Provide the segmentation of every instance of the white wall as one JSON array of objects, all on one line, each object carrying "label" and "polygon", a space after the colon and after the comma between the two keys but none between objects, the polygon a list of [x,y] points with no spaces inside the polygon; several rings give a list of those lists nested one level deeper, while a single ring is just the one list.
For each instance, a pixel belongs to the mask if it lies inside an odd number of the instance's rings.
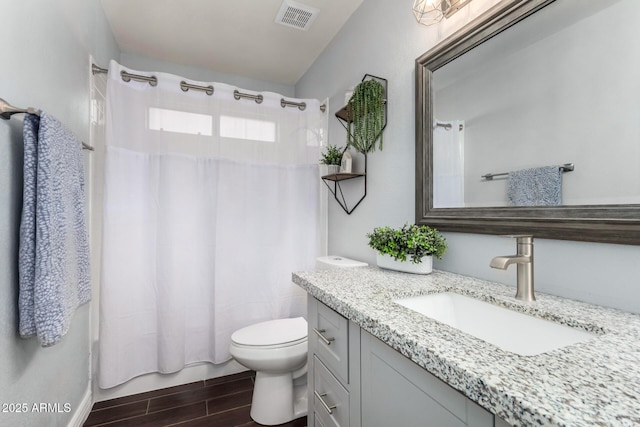
[{"label": "white wall", "polygon": [[[89,378],[90,360],[90,312],[88,304],[76,311],[70,330],[61,343],[49,348],[41,348],[35,338],[21,340],[17,333],[17,294],[18,282],[17,263],[18,235],[22,198],[22,159],[23,151],[20,116],[15,116],[9,121],[0,121],[0,403],[26,403],[29,409],[28,413],[0,412],[0,426],[61,426],[83,421],[79,412],[90,408]],[[0,96],[15,106],[40,108],[55,116],[68,126],[79,138],[89,142],[89,98],[90,54],[105,64],[111,58],[117,58],[119,54],[98,0],[58,0],[36,1],[3,1],[0,17],[0,38],[3,42],[0,58]],[[40,413],[31,411],[33,403],[70,404],[71,411]],[[87,178],[91,173],[89,153],[84,152]]]},{"label": "white wall", "polygon": [[[414,137],[414,60],[445,37],[497,2],[492,0],[475,0],[451,18],[433,27],[424,27],[417,24],[412,15],[409,2],[394,2],[387,0],[366,0],[296,86],[296,97],[331,97],[331,116],[344,102],[344,91],[358,83],[365,72],[389,79],[389,115],[384,150],[369,155],[367,196],[359,207],[348,217],[332,200],[329,205],[329,252],[375,264],[375,252],[367,246],[366,233],[381,225],[399,226],[405,222],[414,222]],[[640,247],[544,240],[536,240],[536,287],[541,291],[640,313],[640,288],[637,284],[640,273]],[[497,271],[489,268],[490,257],[515,253],[515,242],[504,237],[453,233],[446,233],[449,243],[449,251],[442,261],[435,262],[436,268],[515,285],[515,270]],[[330,143],[344,145],[345,131],[333,118],[330,125]]]}]

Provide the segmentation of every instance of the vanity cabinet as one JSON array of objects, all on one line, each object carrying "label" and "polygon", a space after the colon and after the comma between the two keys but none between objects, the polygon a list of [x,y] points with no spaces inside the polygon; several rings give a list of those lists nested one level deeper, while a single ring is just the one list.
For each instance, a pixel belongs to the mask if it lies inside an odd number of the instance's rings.
[{"label": "vanity cabinet", "polygon": [[307,376],[309,393],[308,427],[360,427],[360,328],[355,324],[310,296],[308,300],[308,367],[309,371]]},{"label": "vanity cabinet", "polygon": [[449,427],[494,427],[494,416],[466,397],[417,365],[366,331],[361,332],[361,357],[362,425],[368,427],[385,427],[394,425],[408,427],[428,426]]},{"label": "vanity cabinet", "polygon": [[414,427],[432,426],[437,427],[509,427],[507,424],[369,333],[309,295],[308,300],[309,345],[308,366],[309,405],[308,427],[387,427],[391,426]]}]

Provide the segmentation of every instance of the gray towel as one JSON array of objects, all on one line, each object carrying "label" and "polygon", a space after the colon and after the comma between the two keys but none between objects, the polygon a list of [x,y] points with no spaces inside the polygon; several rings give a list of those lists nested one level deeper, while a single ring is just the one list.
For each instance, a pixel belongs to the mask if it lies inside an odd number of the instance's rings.
[{"label": "gray towel", "polygon": [[520,171],[509,172],[508,181],[508,200],[510,206],[557,206],[562,204],[562,197],[561,190],[562,180],[560,168],[557,166],[547,166],[543,167],[520,170]]},{"label": "gray towel", "polygon": [[85,217],[84,172],[81,142],[56,119],[43,112],[40,117],[26,114],[23,126],[24,146],[24,173],[23,206],[20,231],[19,266],[19,332],[22,337],[37,336],[42,346],[50,346],[58,343],[67,332],[76,308],[91,300],[89,261],[89,245]]}]

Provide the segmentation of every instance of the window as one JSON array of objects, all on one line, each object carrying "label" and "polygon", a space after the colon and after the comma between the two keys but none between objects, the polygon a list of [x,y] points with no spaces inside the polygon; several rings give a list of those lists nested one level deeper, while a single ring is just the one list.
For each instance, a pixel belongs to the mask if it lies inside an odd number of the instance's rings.
[{"label": "window", "polygon": [[181,111],[149,107],[149,129],[163,131],[208,136],[212,136],[212,131],[213,117],[210,115]]},{"label": "window", "polygon": [[271,142],[275,142],[276,138],[276,123],[272,121],[252,119],[241,117],[220,115],[220,136],[224,138],[231,138],[249,140]]}]

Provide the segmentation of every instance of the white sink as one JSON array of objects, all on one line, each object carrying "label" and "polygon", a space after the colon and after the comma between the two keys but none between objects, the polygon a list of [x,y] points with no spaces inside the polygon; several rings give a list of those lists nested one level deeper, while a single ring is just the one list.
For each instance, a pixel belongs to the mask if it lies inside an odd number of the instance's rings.
[{"label": "white sink", "polygon": [[597,335],[542,319],[534,317],[455,293],[447,292],[394,300],[396,303],[490,343],[504,350],[525,356],[533,356],[574,344],[584,342],[595,337]]}]

